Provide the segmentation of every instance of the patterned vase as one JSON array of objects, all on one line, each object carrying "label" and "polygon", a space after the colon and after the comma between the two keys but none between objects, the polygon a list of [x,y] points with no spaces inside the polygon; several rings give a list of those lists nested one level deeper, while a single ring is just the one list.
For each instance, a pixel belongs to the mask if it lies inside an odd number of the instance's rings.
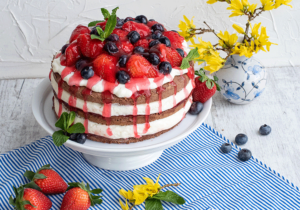
[{"label": "patterned vase", "polygon": [[255,99],[260,96],[265,89],[266,83],[267,71],[263,64],[254,57],[248,58],[244,56],[235,55],[231,55],[226,62],[223,68],[216,72],[216,76],[219,78],[218,83],[221,87],[221,93],[224,98],[228,101],[235,104],[245,104],[249,103]]}]

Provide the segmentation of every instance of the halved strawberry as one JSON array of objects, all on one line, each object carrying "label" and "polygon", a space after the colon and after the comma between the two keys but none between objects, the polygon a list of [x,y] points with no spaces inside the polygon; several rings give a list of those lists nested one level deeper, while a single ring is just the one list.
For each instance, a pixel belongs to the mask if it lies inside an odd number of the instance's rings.
[{"label": "halved strawberry", "polygon": [[117,47],[119,48],[120,52],[127,54],[129,54],[133,51],[134,47],[130,42],[131,41],[125,40],[127,41],[121,41],[116,43]]},{"label": "halved strawberry", "polygon": [[150,53],[156,53],[159,57],[161,62],[166,61],[168,61],[167,56],[167,49],[166,45],[162,44],[158,44],[152,47],[151,48],[149,52]]},{"label": "halved strawberry", "polygon": [[156,71],[154,67],[149,63],[149,61],[142,56],[140,55],[135,54],[131,56],[126,65],[127,69],[127,71],[131,77],[132,78],[139,78],[148,77],[148,76],[152,78],[152,77],[156,77],[156,75],[154,71]]},{"label": "halved strawberry", "polygon": [[104,44],[105,43],[97,39],[91,39],[91,38],[90,34],[82,34],[80,35],[79,35],[78,39],[77,39],[80,50],[83,56],[84,55],[86,57],[94,58],[98,56],[102,52]]},{"label": "halved strawberry", "polygon": [[106,81],[114,83],[116,80],[116,76],[117,70],[116,66],[117,62],[118,61],[116,57],[110,55],[105,53],[100,55],[94,60],[93,64],[93,68],[96,75],[97,75]]},{"label": "halved strawberry", "polygon": [[162,34],[166,37],[169,38],[169,39],[171,43],[171,47],[176,48],[174,49],[178,48],[182,48],[182,43],[184,40],[184,38],[177,33],[173,31],[167,31]]},{"label": "halved strawberry", "polygon": [[80,50],[77,44],[77,41],[76,40],[70,44],[67,48],[65,52],[66,61],[66,65],[69,66],[73,66],[80,57]]},{"label": "halved strawberry", "polygon": [[129,21],[125,23],[122,27],[122,29],[128,32],[133,31],[137,31],[140,35],[140,37],[141,39],[147,37],[151,32],[150,28],[146,25],[142,23],[132,22],[134,21]]},{"label": "halved strawberry", "polygon": [[105,28],[107,21],[103,21],[105,22],[100,22],[96,24],[96,26],[100,26],[101,28]]},{"label": "halved strawberry", "polygon": [[150,68],[149,72],[148,70],[147,78],[154,78],[159,76],[158,70],[157,70],[154,68]]},{"label": "halved strawberry", "polygon": [[178,51],[172,48],[166,47],[166,52],[167,60],[169,61],[173,68],[174,67],[179,67],[181,65],[183,57],[182,59],[181,55],[177,52]]},{"label": "halved strawberry", "polygon": [[161,24],[156,21],[148,21],[147,25],[150,29],[154,24]]},{"label": "halved strawberry", "polygon": [[112,34],[116,34],[120,37],[119,38],[121,41],[127,39],[127,34],[130,33],[121,29],[114,29],[112,33]]},{"label": "halved strawberry", "polygon": [[141,39],[134,44],[135,48],[136,46],[140,46],[146,49],[149,47],[149,40],[145,39]]},{"label": "halved strawberry", "polygon": [[89,33],[90,33],[90,29],[87,27],[82,25],[78,25],[73,31],[69,40],[70,43],[77,39],[80,34]]}]

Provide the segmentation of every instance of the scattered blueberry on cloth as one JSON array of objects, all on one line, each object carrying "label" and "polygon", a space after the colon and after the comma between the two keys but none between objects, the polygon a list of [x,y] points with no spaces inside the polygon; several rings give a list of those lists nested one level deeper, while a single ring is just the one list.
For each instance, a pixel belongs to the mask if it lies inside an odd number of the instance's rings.
[{"label": "scattered blueberry on cloth", "polygon": [[[299,209],[300,203],[300,193],[298,188],[288,181],[257,160],[252,158],[246,162],[239,161],[237,157],[238,148],[232,144],[232,151],[227,154],[220,152],[220,148],[223,143],[228,141],[218,133],[206,125],[202,125],[194,132],[187,137],[183,141],[164,151],[161,157],[151,165],[135,170],[121,172],[100,169],[87,163],[80,153],[64,146],[58,147],[54,145],[50,136],[45,137],[19,149],[0,155],[0,209],[8,210],[13,208],[8,201],[9,196],[13,193],[12,185],[18,186],[28,181],[22,174],[27,170],[35,171],[42,166],[48,164],[63,177],[66,182],[84,181],[90,183],[91,188],[102,188],[103,203],[89,209],[120,209],[118,191],[122,188],[126,190],[131,189],[133,185],[144,183],[143,177],[145,176],[155,180],[160,172],[162,174],[159,182],[161,186],[168,183],[182,183],[179,187],[170,189],[185,198],[186,204],[181,206],[163,202],[164,209]],[[53,204],[52,209],[59,209],[64,194],[49,196]],[[144,204],[133,208],[136,209],[144,209]]]}]

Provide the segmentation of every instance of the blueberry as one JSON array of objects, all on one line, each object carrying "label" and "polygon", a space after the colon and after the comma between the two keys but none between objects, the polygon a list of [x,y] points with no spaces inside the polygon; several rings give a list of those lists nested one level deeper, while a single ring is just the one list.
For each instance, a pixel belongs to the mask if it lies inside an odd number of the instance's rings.
[{"label": "blueberry", "polygon": [[115,42],[119,41],[119,36],[116,34],[110,34],[107,38],[106,40],[109,41]]},{"label": "blueberry", "polygon": [[238,153],[238,159],[244,162],[244,161],[248,161],[252,156],[252,154],[250,150],[246,149],[241,149]]},{"label": "blueberry", "polygon": [[94,76],[94,74],[93,67],[91,66],[88,66],[84,67],[81,71],[81,75],[83,79],[88,79]]},{"label": "blueberry", "polygon": [[161,37],[160,39],[159,37],[159,41],[164,44],[168,47],[172,46],[171,45],[171,43],[169,39],[170,38],[165,37]]},{"label": "blueberry", "polygon": [[118,63],[119,61],[119,66],[122,67],[126,67],[126,64],[128,60],[128,56],[127,55],[124,55],[120,56],[119,60]]},{"label": "blueberry", "polygon": [[180,56],[184,58],[184,52],[181,48],[177,48],[176,50],[180,55]]},{"label": "blueberry", "polygon": [[259,130],[259,133],[262,135],[269,135],[271,132],[271,127],[265,124],[261,126]]},{"label": "blueberry", "polygon": [[227,143],[226,143],[222,144],[222,145],[220,149],[223,153],[229,153],[230,152],[232,148],[231,144]]},{"label": "blueberry", "polygon": [[159,72],[165,75],[170,74],[171,70],[172,72],[172,67],[170,63],[165,61],[163,62],[161,62],[159,66]]},{"label": "blueberry", "polygon": [[150,19],[147,21],[156,21],[154,19]]},{"label": "blueberry", "polygon": [[123,71],[118,71],[116,75],[116,77],[119,83],[121,84],[125,84],[130,80],[130,76],[127,72]]},{"label": "blueberry", "polygon": [[136,54],[141,53],[142,53],[146,50],[142,47],[140,46],[136,46],[138,47],[135,47],[133,52]]},{"label": "blueberry", "polygon": [[189,108],[189,113],[193,115],[198,115],[202,110],[204,106],[201,102],[193,102],[191,105],[190,110]]},{"label": "blueberry", "polygon": [[150,48],[158,44],[159,44],[161,43],[157,40],[152,40],[149,44],[149,48]]},{"label": "blueberry", "polygon": [[69,139],[73,141],[76,141],[78,133],[77,135],[77,133],[74,133],[70,134],[70,135]]},{"label": "blueberry", "polygon": [[85,67],[89,65],[89,61],[84,59],[80,59],[76,62],[75,66],[78,71],[80,71]]},{"label": "blueberry", "polygon": [[160,63],[160,59],[159,56],[154,53],[150,53],[149,58],[148,59],[150,63],[154,65],[158,65]]},{"label": "blueberry", "polygon": [[140,34],[136,31],[132,31],[130,32],[129,32],[127,36],[129,40],[132,44],[136,43],[140,38]]},{"label": "blueberry", "polygon": [[117,23],[115,28],[122,28],[122,27],[124,23],[124,19],[117,19]]},{"label": "blueberry", "polygon": [[97,29],[97,27],[102,28],[100,26],[96,26],[93,28],[92,29],[90,33],[92,35],[93,34],[99,36]]},{"label": "blueberry", "polygon": [[107,42],[106,42],[104,46],[104,51],[105,49],[108,53],[113,54],[118,52],[119,50],[115,43],[110,41],[109,41]]},{"label": "blueberry", "polygon": [[135,20],[139,21],[141,23],[147,24],[148,20],[147,20],[146,16],[142,15],[138,15],[140,16],[136,16]]},{"label": "blueberry", "polygon": [[152,34],[152,39],[158,39],[162,36],[162,32],[158,30],[156,31]]},{"label": "blueberry", "polygon": [[160,30],[158,31],[164,32],[164,27],[160,24],[155,24],[151,27],[152,31],[153,31]]},{"label": "blueberry", "polygon": [[86,134],[78,134],[77,137],[76,141],[78,142],[76,143],[84,144],[86,141]]},{"label": "blueberry", "polygon": [[248,142],[248,137],[244,134],[239,134],[235,137],[235,141],[237,145],[242,145],[246,144],[247,140]]},{"label": "blueberry", "polygon": [[130,21],[134,21],[134,18],[130,17],[126,17],[124,21],[124,23]]},{"label": "blueberry", "polygon": [[61,53],[64,54],[65,54],[65,52],[67,48],[69,45],[70,44],[65,44],[61,49]]},{"label": "blueberry", "polygon": [[178,34],[179,34],[178,31],[174,30],[170,30],[177,33]]}]

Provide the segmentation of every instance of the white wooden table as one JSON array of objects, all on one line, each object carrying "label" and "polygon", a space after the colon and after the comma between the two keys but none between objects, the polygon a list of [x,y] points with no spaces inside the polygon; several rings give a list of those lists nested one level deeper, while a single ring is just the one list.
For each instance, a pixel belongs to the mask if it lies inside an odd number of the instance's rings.
[{"label": "white wooden table", "polygon": [[[247,144],[242,146],[251,150],[254,157],[258,159],[296,185],[300,187],[300,93],[300,67],[283,67],[281,68],[269,68],[268,82],[266,91],[253,103],[246,105],[235,105],[225,101],[218,92],[213,98],[213,103],[211,113],[206,122],[229,139],[233,142],[235,137],[238,133],[245,133],[249,139]],[[2,153],[20,147],[47,135],[48,135],[39,125],[35,120],[31,110],[31,103],[34,89],[43,79],[18,79],[16,80],[0,80],[0,153]],[[268,136],[261,136],[258,132],[259,127],[264,124],[269,124],[272,128],[272,133]]]}]

